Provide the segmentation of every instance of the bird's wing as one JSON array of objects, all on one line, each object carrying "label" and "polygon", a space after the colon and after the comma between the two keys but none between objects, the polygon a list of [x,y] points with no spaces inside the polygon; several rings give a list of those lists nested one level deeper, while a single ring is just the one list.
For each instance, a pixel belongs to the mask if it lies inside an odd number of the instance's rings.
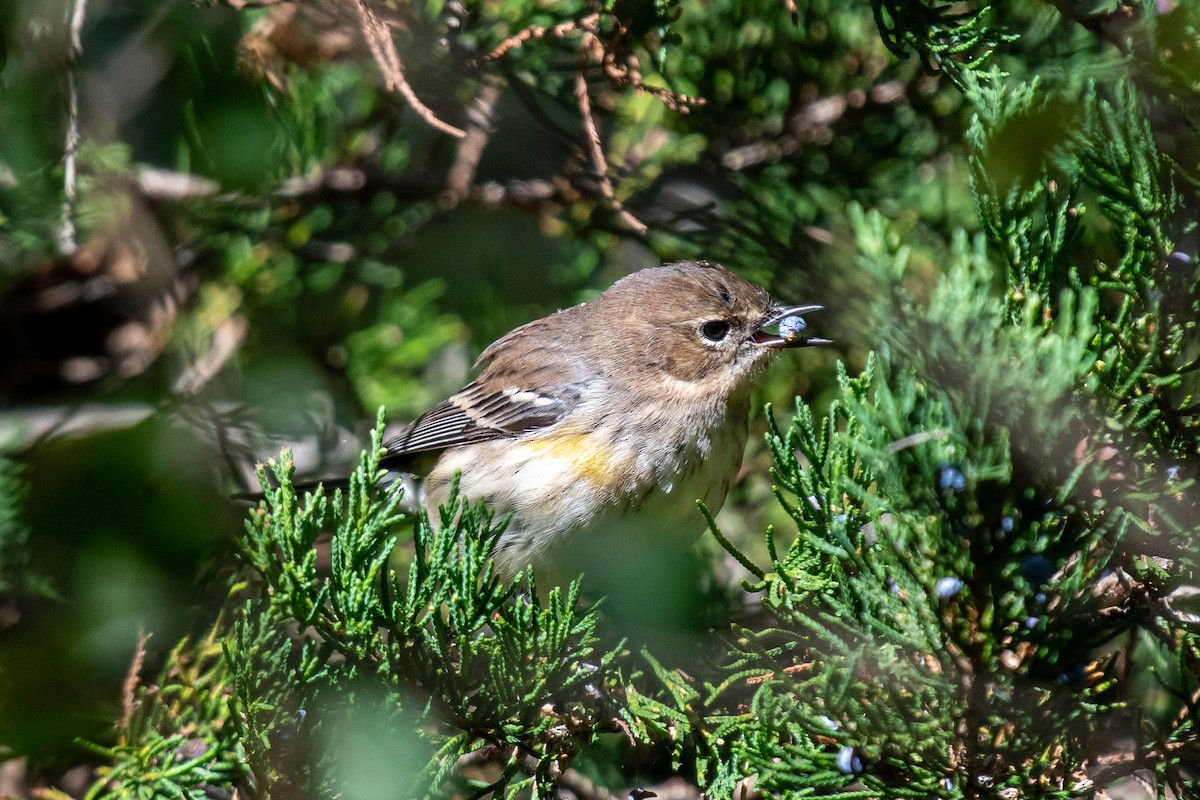
[{"label": "bird's wing", "polygon": [[383,444],[386,451],[385,464],[403,462],[410,456],[437,451],[456,446],[515,436],[554,424],[571,411],[579,401],[580,393],[578,389],[566,386],[548,386],[531,389],[512,387],[490,392],[478,383],[473,383],[425,413],[398,435]]}]

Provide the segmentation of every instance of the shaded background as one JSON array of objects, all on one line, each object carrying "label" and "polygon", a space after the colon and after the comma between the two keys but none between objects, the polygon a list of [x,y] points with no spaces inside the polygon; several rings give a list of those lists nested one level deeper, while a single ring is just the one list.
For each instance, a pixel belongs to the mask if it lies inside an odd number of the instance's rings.
[{"label": "shaded background", "polygon": [[[121,689],[140,631],[153,631],[150,659],[212,617],[211,585],[242,511],[227,495],[246,486],[249,465],[293,445],[303,473],[330,474],[347,463],[379,405],[393,422],[407,420],[463,384],[480,349],[515,325],[590,297],[630,271],[675,259],[710,258],[764,284],[781,300],[827,304],[818,324],[836,348],[784,355],[760,389],[744,480],[720,517],[730,534],[760,530],[772,513],[761,405],[828,393],[837,357],[859,369],[873,332],[861,309],[872,289],[857,276],[846,208],[852,200],[879,210],[904,232],[916,285],[937,273],[955,229],[977,230],[962,136],[968,120],[960,92],[924,58],[899,58],[881,41],[870,4],[815,0],[790,5],[773,1],[643,4],[630,11],[621,46],[658,97],[602,71],[579,28],[530,37],[492,61],[484,57],[519,31],[583,19],[591,6],[570,2],[379,4],[373,7],[402,55],[404,75],[427,113],[388,88],[354,5],[134,0],[8,0],[0,10],[0,441],[6,449],[0,565],[0,755],[29,755],[30,769],[55,775],[83,758],[75,739],[104,740],[120,711]],[[1045,64],[1048,83],[1127,68],[1082,4],[1012,2],[997,22],[1025,32],[996,61],[1017,76]],[[1070,108],[1009,126],[990,156],[999,179],[1033,170],[1070,129]],[[582,58],[593,117],[588,121],[574,92]],[[607,163],[603,170],[587,144],[589,123],[600,131]],[[430,126],[431,114],[467,132],[461,141]],[[71,44],[71,13],[81,9],[78,50]],[[73,124],[81,136],[76,155],[64,159]]]}]

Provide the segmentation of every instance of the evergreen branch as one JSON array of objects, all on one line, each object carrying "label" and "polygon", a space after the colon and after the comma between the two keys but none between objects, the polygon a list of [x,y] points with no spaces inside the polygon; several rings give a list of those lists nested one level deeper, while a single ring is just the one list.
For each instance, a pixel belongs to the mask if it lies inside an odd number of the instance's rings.
[{"label": "evergreen branch", "polygon": [[765,577],[765,573],[723,535],[713,516],[703,501],[698,500],[697,505],[708,526],[709,530],[727,552],[749,572],[760,580]]}]

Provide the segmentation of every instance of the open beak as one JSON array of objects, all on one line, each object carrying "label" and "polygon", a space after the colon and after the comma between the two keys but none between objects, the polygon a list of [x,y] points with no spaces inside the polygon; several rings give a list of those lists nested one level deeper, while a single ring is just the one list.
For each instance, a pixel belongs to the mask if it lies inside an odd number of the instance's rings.
[{"label": "open beak", "polygon": [[822,310],[822,305],[803,305],[801,306],[774,306],[749,340],[755,344],[774,350],[831,344],[833,340],[806,335],[807,322],[802,315]]}]

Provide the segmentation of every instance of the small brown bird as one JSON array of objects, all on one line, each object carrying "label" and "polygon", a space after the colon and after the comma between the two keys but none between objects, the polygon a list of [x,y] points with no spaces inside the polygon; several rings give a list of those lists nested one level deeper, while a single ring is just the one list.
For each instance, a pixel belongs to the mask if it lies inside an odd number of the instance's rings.
[{"label": "small brown bird", "polygon": [[476,362],[484,367],[476,380],[426,413],[385,444],[384,468],[426,475],[416,494],[432,513],[445,502],[454,476],[460,474],[460,495],[512,516],[493,553],[501,574],[512,576],[531,563],[559,577],[572,577],[598,553],[628,553],[625,543],[648,537],[689,540],[705,527],[695,503],[701,499],[714,514],[722,505],[740,466],[747,435],[751,387],[773,355],[783,349],[830,343],[825,339],[805,336],[803,315],[822,307],[775,304],[764,290],[715,264],[685,262],[640,271],[623,278],[596,299],[520,326],[487,347]]}]

